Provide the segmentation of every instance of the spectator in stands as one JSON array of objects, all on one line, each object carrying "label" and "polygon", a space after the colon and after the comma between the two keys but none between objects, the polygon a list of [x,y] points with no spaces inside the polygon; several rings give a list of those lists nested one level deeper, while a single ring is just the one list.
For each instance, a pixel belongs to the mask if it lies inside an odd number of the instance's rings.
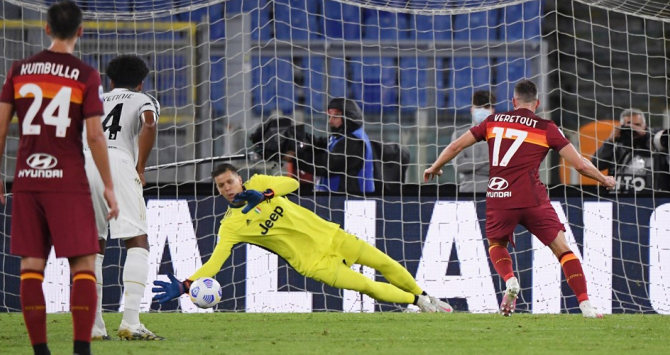
[{"label": "spectator in stands", "polygon": [[627,109],[620,116],[620,126],[615,128],[612,134],[596,152],[591,161],[600,170],[608,169],[610,175],[614,175],[617,181],[617,191],[621,193],[631,193],[656,190],[670,190],[670,171],[667,150],[658,144],[654,144],[654,137],[662,135],[651,131],[648,127],[644,113],[637,109]]},{"label": "spectator in stands", "polygon": [[[463,150],[454,160],[454,167],[459,176],[459,192],[486,192],[489,178],[488,149],[488,144],[475,144]],[[455,130],[452,136],[452,141],[454,141],[471,128],[479,124],[495,112],[494,106],[496,103],[496,97],[489,91],[485,90],[477,91],[473,94],[471,111],[472,119],[472,126]]]},{"label": "spectator in stands", "polygon": [[315,174],[318,178],[316,190],[321,191],[344,192],[355,194],[375,192],[373,164],[373,153],[369,138],[362,127],[363,116],[360,108],[356,102],[345,98],[336,98],[331,100],[328,106],[328,122],[331,133],[329,137],[314,138],[313,143],[316,150],[326,150],[327,154],[315,154],[314,160]]}]

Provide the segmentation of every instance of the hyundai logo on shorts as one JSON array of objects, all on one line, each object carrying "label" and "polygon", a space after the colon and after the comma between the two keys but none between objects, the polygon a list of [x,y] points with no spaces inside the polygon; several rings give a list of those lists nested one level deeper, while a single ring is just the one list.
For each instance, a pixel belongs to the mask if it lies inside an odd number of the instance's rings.
[{"label": "hyundai logo on shorts", "polygon": [[57,158],[51,155],[43,153],[36,153],[29,156],[26,162],[31,168],[36,169],[44,170],[45,169],[50,169],[56,166],[58,162]]},{"label": "hyundai logo on shorts", "polygon": [[507,181],[503,178],[499,177],[494,177],[489,180],[488,188],[492,190],[499,191],[507,189],[509,185]]}]

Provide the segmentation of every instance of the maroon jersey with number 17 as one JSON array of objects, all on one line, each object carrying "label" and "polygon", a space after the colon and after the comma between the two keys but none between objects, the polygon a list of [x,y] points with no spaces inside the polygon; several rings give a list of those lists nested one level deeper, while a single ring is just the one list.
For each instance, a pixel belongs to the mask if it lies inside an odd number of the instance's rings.
[{"label": "maroon jersey with number 17", "polygon": [[102,90],[100,76],[96,70],[72,55],[45,50],[26,59],[15,62],[10,69],[0,95],[0,101],[13,105],[19,119],[19,125],[21,134],[13,187],[13,192],[45,192],[90,193],[84,165],[82,133],[85,118],[103,115]]},{"label": "maroon jersey with number 17", "polygon": [[558,151],[570,143],[552,121],[541,119],[530,110],[521,108],[513,111],[492,115],[477,126],[473,127],[470,131],[478,141],[487,140],[489,148],[489,165],[490,169],[487,193],[487,209],[512,209],[534,207],[549,199],[545,185],[540,181],[538,172],[540,164],[545,158],[550,148]]}]

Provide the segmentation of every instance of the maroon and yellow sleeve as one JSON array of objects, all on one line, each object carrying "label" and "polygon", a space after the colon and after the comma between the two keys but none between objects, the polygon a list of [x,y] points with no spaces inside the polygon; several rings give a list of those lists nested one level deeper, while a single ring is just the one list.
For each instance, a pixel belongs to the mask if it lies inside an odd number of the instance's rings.
[{"label": "maroon and yellow sleeve", "polygon": [[82,110],[84,119],[96,116],[102,116],[104,112],[102,97],[103,90],[99,73],[93,69],[88,78],[83,96]]},{"label": "maroon and yellow sleeve", "polygon": [[559,151],[570,143],[570,142],[563,134],[553,122],[547,125],[546,135],[548,144],[553,150]]},{"label": "maroon and yellow sleeve", "polygon": [[488,138],[487,137],[487,126],[488,118],[482,122],[478,125],[470,129],[470,131],[478,142]]}]

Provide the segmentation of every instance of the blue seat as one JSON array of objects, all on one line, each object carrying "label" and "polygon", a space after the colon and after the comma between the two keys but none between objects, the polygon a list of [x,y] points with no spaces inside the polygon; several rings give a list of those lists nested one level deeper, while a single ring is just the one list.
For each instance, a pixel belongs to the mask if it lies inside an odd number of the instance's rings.
[{"label": "blue seat", "polygon": [[303,87],[299,88],[304,92],[304,102],[306,106],[306,110],[313,110],[317,112],[324,112],[325,110],[326,91],[325,82],[325,57],[311,56],[309,57],[303,57],[300,68],[303,72]]},{"label": "blue seat", "polygon": [[384,57],[364,57],[362,58],[353,58],[350,64],[352,71],[352,83],[351,88],[353,98],[362,102],[362,108],[365,113],[381,113],[384,107],[397,106],[398,102],[398,88],[396,82],[396,67],[394,58]]},{"label": "blue seat", "polygon": [[435,58],[435,68],[436,74],[435,81],[436,91],[435,104],[438,109],[446,108],[448,99],[453,96],[453,81],[450,74],[450,67],[451,59],[443,58]]},{"label": "blue seat", "polygon": [[399,60],[399,67],[400,73],[399,77],[400,83],[400,106],[403,111],[413,111],[420,107],[426,107],[426,96],[425,89],[421,83],[426,83],[426,71],[418,69],[427,67],[427,58],[401,57]]},{"label": "blue seat", "polygon": [[217,40],[225,38],[225,30],[224,13],[227,9],[228,2],[227,1],[225,7],[223,3],[213,5],[188,12],[183,13],[178,15],[179,21],[192,22],[198,24],[207,23],[209,24],[210,40]]},{"label": "blue seat", "polygon": [[501,10],[501,22],[504,24],[501,28],[500,38],[509,41],[521,40],[523,39],[527,40],[531,39],[540,40],[541,32],[541,22],[542,14],[541,3],[536,0],[525,3],[506,7]]},{"label": "blue seat", "polygon": [[497,40],[498,36],[497,31],[499,24],[498,10],[491,10],[487,11],[455,15],[453,20],[454,22],[454,39],[457,40],[478,41]]},{"label": "blue seat", "polygon": [[[133,5],[134,1],[130,0],[97,0],[93,1],[89,1],[87,7],[89,11],[100,12],[117,12],[121,11],[128,12],[133,10]],[[55,3],[57,1],[48,1],[51,3]]]},{"label": "blue seat", "polygon": [[333,57],[329,59],[329,71],[328,84],[329,82],[328,92],[329,96],[334,98],[337,97],[348,97],[347,86],[347,71],[345,59]]},{"label": "blue seat", "polygon": [[496,106],[496,111],[502,112],[507,111],[512,109],[512,99],[514,87],[519,80],[526,78],[530,78],[531,74],[531,65],[529,61],[523,58],[499,58],[496,70],[496,81],[495,90],[498,104]]},{"label": "blue seat", "polygon": [[408,26],[408,20],[406,14],[366,9],[364,12],[365,16],[364,23],[364,39],[374,39],[392,41],[406,39],[410,37],[410,32]]},{"label": "blue seat", "polygon": [[214,56],[210,58],[210,99],[213,112],[218,115],[225,113],[225,58]]},{"label": "blue seat", "polygon": [[259,5],[251,11],[251,38],[255,40],[266,41],[272,39],[273,28],[271,18],[272,3],[268,3],[268,0],[257,0]]},{"label": "blue seat", "polygon": [[256,115],[266,115],[271,113],[276,107],[276,100],[274,100],[276,93],[276,70],[272,57],[260,57],[254,56],[251,61],[252,65],[252,73],[251,77],[252,87],[252,109]]},{"label": "blue seat", "polygon": [[317,16],[318,7],[318,3],[314,1],[298,0],[276,0],[274,9],[275,29],[275,38],[285,40],[300,40],[315,39],[319,37],[319,29]]},{"label": "blue seat", "polygon": [[294,108],[294,104],[296,100],[296,93],[294,81],[294,71],[291,57],[278,57],[275,61],[277,78],[276,83],[277,109],[286,114],[291,113]]},{"label": "blue seat", "polygon": [[339,39],[356,40],[361,38],[361,29],[360,25],[361,19],[361,13],[360,8],[352,5],[343,4],[332,0],[324,0],[324,8],[323,15],[325,19],[323,33],[326,38],[335,39]]},{"label": "blue seat", "polygon": [[449,103],[449,107],[453,107],[458,111],[465,111],[469,110],[472,104],[472,97],[474,90],[480,90],[489,89],[491,84],[490,77],[490,67],[488,58],[466,58],[456,57],[453,61],[453,76],[454,90],[453,101]]},{"label": "blue seat", "polygon": [[410,39],[427,40],[452,40],[452,24],[450,15],[413,15],[413,30],[410,34]]}]

